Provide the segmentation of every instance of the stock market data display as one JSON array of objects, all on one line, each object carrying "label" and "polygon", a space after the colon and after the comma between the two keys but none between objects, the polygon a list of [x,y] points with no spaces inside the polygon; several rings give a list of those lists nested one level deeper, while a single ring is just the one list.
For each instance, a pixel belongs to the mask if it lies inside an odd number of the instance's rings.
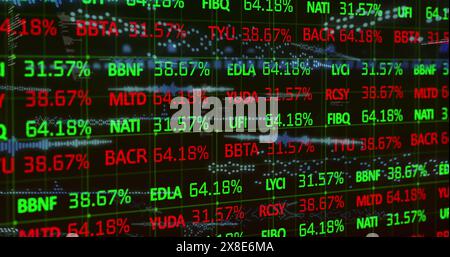
[{"label": "stock market data display", "polygon": [[337,0],[0,0],[0,225],[0,237],[368,237],[449,237],[449,91],[448,32],[449,2],[438,0]]}]

